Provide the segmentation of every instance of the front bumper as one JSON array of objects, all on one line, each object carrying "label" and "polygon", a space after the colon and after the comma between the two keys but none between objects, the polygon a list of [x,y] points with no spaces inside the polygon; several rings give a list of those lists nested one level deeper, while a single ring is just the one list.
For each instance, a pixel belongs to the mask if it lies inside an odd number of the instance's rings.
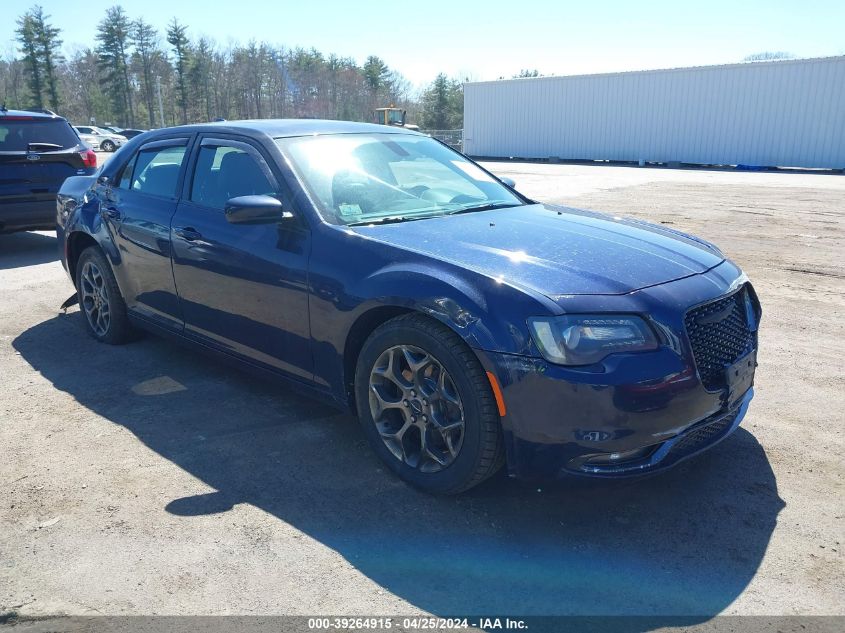
[{"label": "front bumper", "polygon": [[[552,479],[567,476],[622,478],[660,471],[709,448],[731,434],[742,421],[753,395],[750,379],[740,390],[707,390],[701,380],[684,326],[684,315],[689,307],[716,299],[731,291],[731,281],[738,278],[739,270],[726,262],[711,273],[700,275],[618,297],[603,298],[602,312],[634,313],[648,315],[653,324],[665,334],[665,344],[655,351],[607,356],[601,367],[575,368],[554,365],[541,358],[486,352],[477,352],[486,370],[496,377],[501,387],[506,412],[502,419],[509,471],[515,477]],[[576,306],[571,311],[590,312],[587,298],[583,298],[584,306]],[[753,370],[754,354],[748,361]]]},{"label": "front bumper", "polygon": [[615,463],[609,458],[603,456],[602,463],[591,462],[588,454],[572,460],[567,464],[567,470],[580,474],[608,478],[631,476],[659,471],[671,467],[712,447],[727,437],[737,429],[745,415],[753,395],[753,387],[745,393],[737,405],[726,411],[720,412],[698,423],[693,424],[681,433],[664,442],[632,451],[632,458],[625,460],[624,454],[616,453],[617,459],[622,463]]}]

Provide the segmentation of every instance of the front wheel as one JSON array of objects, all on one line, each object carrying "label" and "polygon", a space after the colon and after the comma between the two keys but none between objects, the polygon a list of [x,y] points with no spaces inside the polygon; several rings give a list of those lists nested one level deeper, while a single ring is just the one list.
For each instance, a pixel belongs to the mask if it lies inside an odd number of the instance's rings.
[{"label": "front wheel", "polygon": [[454,494],[471,488],[495,473],[503,462],[502,436],[496,402],[486,375],[473,352],[456,333],[438,322],[419,314],[409,314],[392,319],[375,330],[366,341],[359,357],[356,373],[355,388],[358,415],[371,446],[388,467],[405,481],[429,493]]},{"label": "front wheel", "polygon": [[98,341],[113,344],[121,344],[134,338],[135,333],[129,323],[126,311],[126,306],[109,263],[102,251],[95,245],[84,250],[80,255],[76,270],[77,279],[76,287],[80,306],[87,332]]},{"label": "front wheel", "polygon": [[116,147],[115,143],[109,140],[107,140],[102,143],[101,144],[101,149],[106,152],[114,152],[116,148]]}]

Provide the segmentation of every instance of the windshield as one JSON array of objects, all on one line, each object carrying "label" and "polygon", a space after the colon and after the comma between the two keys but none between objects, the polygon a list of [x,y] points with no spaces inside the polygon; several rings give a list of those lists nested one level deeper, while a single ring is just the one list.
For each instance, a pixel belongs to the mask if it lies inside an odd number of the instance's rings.
[{"label": "windshield", "polygon": [[347,134],[284,138],[276,140],[325,221],[337,224],[361,224],[418,219],[455,213],[525,204],[520,198],[466,158],[426,136],[375,133],[371,134]]}]

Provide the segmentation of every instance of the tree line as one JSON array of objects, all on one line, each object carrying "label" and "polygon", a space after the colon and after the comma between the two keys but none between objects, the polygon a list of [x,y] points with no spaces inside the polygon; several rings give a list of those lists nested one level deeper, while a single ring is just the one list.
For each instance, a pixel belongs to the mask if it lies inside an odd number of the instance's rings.
[{"label": "tree line", "polygon": [[392,105],[408,110],[408,120],[425,129],[461,129],[463,122],[463,84],[442,74],[417,95],[407,80],[378,56],[370,55],[362,65],[352,58],[323,53],[315,49],[293,48],[252,40],[246,43],[221,46],[207,37],[191,38],[187,26],[174,17],[163,34],[141,17],[132,18],[121,6],[110,7],[96,27],[95,46],[64,52],[61,28],[56,28],[38,4],[16,20],[17,53],[0,61],[0,101],[10,109],[47,108],[78,124],[87,124],[92,117],[98,124],[110,124],[128,128],[152,128],[219,119],[280,118],[318,118],[372,122],[374,108]]}]

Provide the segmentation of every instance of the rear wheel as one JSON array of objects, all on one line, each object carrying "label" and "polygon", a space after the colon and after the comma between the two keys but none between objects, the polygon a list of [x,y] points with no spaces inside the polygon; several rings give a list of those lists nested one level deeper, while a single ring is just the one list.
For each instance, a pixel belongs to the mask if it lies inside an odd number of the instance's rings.
[{"label": "rear wheel", "polygon": [[134,338],[134,331],[129,324],[125,304],[110,266],[103,252],[97,246],[90,246],[80,254],[76,270],[78,298],[86,329],[90,335],[99,341],[111,344],[121,344]]},{"label": "rear wheel", "polygon": [[398,317],[382,325],[366,341],[359,357],[356,375],[356,398],[358,414],[371,446],[384,462],[405,481],[428,492],[452,494],[471,488],[496,472],[503,462],[502,440],[498,412],[489,382],[477,358],[458,335],[448,328],[424,315],[412,314]]},{"label": "rear wheel", "polygon": [[108,140],[101,142],[101,149],[106,152],[114,152],[116,148],[115,142]]}]

